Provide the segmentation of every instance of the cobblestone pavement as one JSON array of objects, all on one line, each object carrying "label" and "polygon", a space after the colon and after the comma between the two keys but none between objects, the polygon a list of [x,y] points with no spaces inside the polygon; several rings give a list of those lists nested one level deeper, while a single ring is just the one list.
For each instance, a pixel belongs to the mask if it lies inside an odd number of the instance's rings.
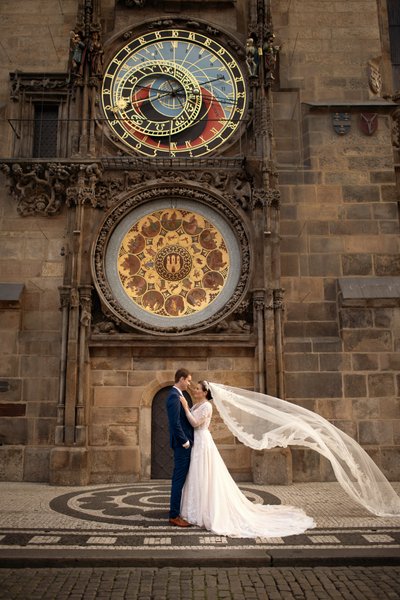
[{"label": "cobblestone pavement", "polygon": [[7,600],[205,600],[250,600],[254,599],[271,600],[400,600],[400,567],[366,567],[266,568],[185,568],[179,569],[166,567],[161,569],[153,568],[136,569],[132,568],[14,569],[0,569],[0,599]]},{"label": "cobblestone pavement", "polygon": [[[299,535],[280,538],[239,539],[216,535],[197,527],[186,530],[170,526],[168,522],[168,505],[170,481],[151,481],[142,483],[64,488],[44,484],[0,482],[0,567],[72,567],[78,564],[82,567],[262,567],[349,565],[400,565],[400,517],[379,517],[372,515],[349,498],[337,483],[296,484],[289,486],[263,486],[241,482],[240,487],[252,502],[270,504],[289,504],[301,507],[316,520],[316,528]],[[396,482],[395,489],[400,491],[400,485]]]}]

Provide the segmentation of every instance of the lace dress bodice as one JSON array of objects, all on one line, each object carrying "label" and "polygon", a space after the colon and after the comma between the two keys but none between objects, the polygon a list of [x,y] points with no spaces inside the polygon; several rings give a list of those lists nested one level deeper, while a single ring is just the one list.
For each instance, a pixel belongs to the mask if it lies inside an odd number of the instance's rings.
[{"label": "lace dress bodice", "polygon": [[191,424],[195,429],[195,433],[197,431],[208,430],[211,421],[212,415],[212,406],[209,401],[205,401],[205,402],[194,404],[190,410],[190,415],[187,414],[188,419]]}]

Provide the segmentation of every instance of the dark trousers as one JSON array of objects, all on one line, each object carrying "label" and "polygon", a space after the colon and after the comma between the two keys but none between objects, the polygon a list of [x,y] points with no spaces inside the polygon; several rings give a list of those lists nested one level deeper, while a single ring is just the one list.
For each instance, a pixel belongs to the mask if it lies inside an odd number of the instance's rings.
[{"label": "dark trousers", "polygon": [[182,490],[189,469],[191,452],[191,447],[187,449],[180,447],[176,447],[174,450],[174,468],[172,478],[170,504],[170,518],[174,518],[180,515],[180,509]]}]

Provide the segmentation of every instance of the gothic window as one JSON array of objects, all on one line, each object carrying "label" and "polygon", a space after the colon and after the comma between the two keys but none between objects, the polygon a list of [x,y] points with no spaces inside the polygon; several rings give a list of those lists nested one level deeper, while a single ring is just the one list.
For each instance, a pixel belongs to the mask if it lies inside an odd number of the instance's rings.
[{"label": "gothic window", "polygon": [[69,101],[70,97],[70,91],[68,85],[68,75],[61,73],[48,74],[26,73],[19,71],[10,74],[12,109],[9,121],[13,134],[13,145],[10,153],[15,157],[28,158],[51,158],[68,156]]},{"label": "gothic window", "polygon": [[36,104],[34,107],[34,119],[33,142],[33,152],[32,154],[34,158],[44,158],[57,156],[58,113],[59,111],[59,106],[54,104]]}]

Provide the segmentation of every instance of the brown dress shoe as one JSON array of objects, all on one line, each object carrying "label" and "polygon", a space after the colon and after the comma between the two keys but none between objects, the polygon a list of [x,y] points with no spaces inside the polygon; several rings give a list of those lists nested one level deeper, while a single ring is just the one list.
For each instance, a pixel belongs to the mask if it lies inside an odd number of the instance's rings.
[{"label": "brown dress shoe", "polygon": [[192,525],[191,524],[179,516],[177,516],[177,517],[169,519],[169,523],[172,525],[180,527],[189,527]]}]

